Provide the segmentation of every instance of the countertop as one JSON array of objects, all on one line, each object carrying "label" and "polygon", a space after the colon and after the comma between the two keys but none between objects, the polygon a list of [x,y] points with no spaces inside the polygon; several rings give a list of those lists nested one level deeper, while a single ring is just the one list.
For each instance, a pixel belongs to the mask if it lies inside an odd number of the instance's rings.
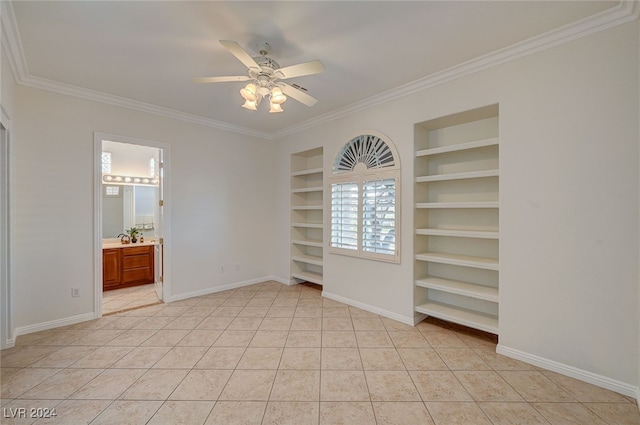
[{"label": "countertop", "polygon": [[103,249],[124,248],[136,247],[143,246],[156,245],[158,241],[144,241],[146,242],[142,242],[123,244],[120,242],[103,242],[102,247]]}]

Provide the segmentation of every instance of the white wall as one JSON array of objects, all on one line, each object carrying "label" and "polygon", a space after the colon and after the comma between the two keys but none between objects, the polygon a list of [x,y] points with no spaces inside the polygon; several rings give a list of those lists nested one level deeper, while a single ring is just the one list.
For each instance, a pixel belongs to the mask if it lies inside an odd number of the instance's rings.
[{"label": "white wall", "polygon": [[[176,297],[272,275],[271,227],[273,211],[271,176],[273,159],[271,142],[22,86],[18,86],[14,131],[16,140],[13,157],[15,198],[12,212],[15,219],[13,261],[15,296],[15,324],[18,329],[93,312],[94,243],[93,238],[93,183],[93,131],[167,143],[170,147],[171,234],[172,296]],[[81,297],[71,299],[71,287],[79,287]],[[217,270],[224,265],[224,274]]]},{"label": "white wall", "polygon": [[[150,159],[153,158],[158,162],[158,149],[153,147],[137,145],[133,144],[116,142],[105,140],[102,144],[102,151],[111,153],[111,171],[109,174],[124,176],[153,177],[150,173]],[[156,167],[156,176],[159,171]]]},{"label": "white wall", "polygon": [[501,106],[501,183],[501,199],[505,200],[501,213],[501,283],[502,345],[630,384],[635,382],[637,362],[637,296],[638,214],[638,49],[635,22],[522,60],[508,66],[522,84],[511,84],[509,96]]},{"label": "white wall", "polygon": [[326,254],[324,265],[324,290],[400,317],[413,317],[412,289],[413,157],[413,124],[494,103],[500,103],[500,345],[509,351],[567,366],[592,377],[602,376],[628,392],[637,386],[638,350],[638,131],[638,25],[637,21],[510,62],[283,138],[279,146],[276,178],[279,234],[276,273],[288,276],[288,197],[288,154],[311,147],[325,146],[325,175],[329,175],[337,149],[358,133],[372,128],[388,135],[399,150],[402,165],[401,266]]},{"label": "white wall", "polygon": [[1,50],[0,87],[0,105],[10,117],[13,116],[13,113],[15,101],[15,81],[3,47]]}]

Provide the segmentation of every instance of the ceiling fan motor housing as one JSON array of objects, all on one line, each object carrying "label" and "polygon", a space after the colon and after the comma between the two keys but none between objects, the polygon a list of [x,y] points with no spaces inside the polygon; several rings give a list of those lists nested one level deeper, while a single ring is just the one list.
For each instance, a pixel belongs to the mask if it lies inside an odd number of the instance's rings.
[{"label": "ceiling fan motor housing", "polygon": [[274,60],[266,56],[262,55],[263,56],[258,56],[253,58],[260,67],[267,67],[273,70],[279,69],[280,65]]}]

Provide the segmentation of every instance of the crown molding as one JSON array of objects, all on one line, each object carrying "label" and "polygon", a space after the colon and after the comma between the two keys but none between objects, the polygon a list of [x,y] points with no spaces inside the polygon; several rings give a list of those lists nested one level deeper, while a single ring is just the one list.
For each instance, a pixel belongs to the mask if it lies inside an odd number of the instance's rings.
[{"label": "crown molding", "polygon": [[29,74],[26,68],[26,63],[19,34],[17,30],[16,20],[13,8],[11,2],[3,1],[0,4],[1,9],[0,14],[1,39],[0,43],[7,56],[9,64],[15,80],[19,81]]},{"label": "crown molding", "polygon": [[227,131],[269,140],[274,140],[273,134],[227,123],[180,111],[105,93],[34,76],[29,73],[20,38],[17,28],[17,23],[11,2],[2,0],[2,12],[0,16],[2,29],[2,47],[6,54],[11,69],[17,84],[83,99],[161,116]]},{"label": "crown molding", "polygon": [[255,130],[191,114],[127,98],[112,95],[101,92],[36,77],[29,76],[23,79],[19,83],[25,86],[36,88],[74,97],[98,102],[115,106],[125,108],[200,125],[264,139],[273,140],[273,135],[269,133]]},{"label": "crown molding", "polygon": [[640,0],[623,0],[616,6],[581,20],[489,53],[392,89],[378,94],[348,106],[287,128],[275,133],[276,139],[302,131],[330,121],[356,113],[421,91],[525,56],[544,50],[638,19],[640,12]]},{"label": "crown molding", "polygon": [[483,70],[550,48],[638,19],[640,12],[640,0],[623,0],[616,6],[586,18],[479,57],[470,60],[360,101],[353,104],[272,133],[260,131],[155,105],[37,77],[31,76],[28,70],[17,27],[16,18],[10,1],[2,1],[1,25],[2,29],[2,45],[17,83],[22,85],[148,113],[241,134],[269,140],[274,140],[350,115]]}]

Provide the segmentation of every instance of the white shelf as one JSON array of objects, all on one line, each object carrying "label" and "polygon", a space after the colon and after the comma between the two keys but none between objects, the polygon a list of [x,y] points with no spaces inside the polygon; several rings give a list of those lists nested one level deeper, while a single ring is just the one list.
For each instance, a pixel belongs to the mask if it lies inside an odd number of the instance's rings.
[{"label": "white shelf", "polygon": [[424,176],[420,176],[416,178],[416,183],[422,183],[454,180],[471,179],[477,178],[498,177],[499,175],[499,170],[495,169],[488,170],[484,170],[465,172],[442,174]]},{"label": "white shelf", "polygon": [[323,168],[315,168],[311,169],[307,169],[293,172],[291,174],[293,177],[304,176],[321,173],[323,172]]},{"label": "white shelf", "polygon": [[323,284],[323,278],[322,274],[309,272],[293,272],[292,270],[291,276],[294,278],[303,280],[321,285]]},{"label": "white shelf", "polygon": [[498,260],[490,258],[454,254],[450,254],[430,252],[415,255],[416,260],[432,262],[444,264],[454,265],[477,268],[489,270],[499,270],[499,265]]},{"label": "white shelf", "polygon": [[322,229],[323,227],[323,223],[300,222],[299,222],[290,223],[292,227],[309,228],[313,228]]},{"label": "white shelf", "polygon": [[439,202],[417,203],[416,208],[422,209],[449,208],[453,209],[458,208],[499,208],[499,201],[473,201],[471,202]]},{"label": "white shelf", "polygon": [[416,124],[414,170],[415,219],[414,234],[414,277],[416,304],[415,311],[445,320],[496,334],[498,333],[499,289],[498,275],[499,263],[496,250],[499,239],[499,138],[498,105],[491,105]]},{"label": "white shelf", "polygon": [[322,210],[324,206],[320,205],[292,205],[292,210]]},{"label": "white shelf", "polygon": [[301,193],[318,192],[322,192],[324,187],[320,186],[313,186],[315,187],[296,188],[291,190],[292,193]]},{"label": "white shelf", "polygon": [[292,244],[301,245],[312,247],[317,247],[322,248],[323,246],[323,241],[309,240],[295,239],[291,241]]},{"label": "white shelf", "polygon": [[424,304],[416,306],[415,310],[420,313],[463,325],[498,335],[498,319],[497,317],[470,310],[434,302],[428,302]]},{"label": "white shelf", "polygon": [[496,145],[498,145],[498,138],[488,138],[469,142],[433,148],[416,151],[416,157],[433,155],[478,148]]},{"label": "white shelf", "polygon": [[443,229],[425,228],[415,229],[415,235],[438,236],[461,237],[471,238],[490,239],[499,239],[499,232],[495,231],[488,231],[466,230]]},{"label": "white shelf", "polygon": [[434,277],[429,277],[417,280],[415,284],[420,287],[461,295],[498,303],[499,297],[498,289],[481,285],[465,282],[453,280]]},{"label": "white shelf", "polygon": [[323,264],[323,259],[322,257],[307,255],[293,255],[291,258],[292,260],[308,264],[312,264],[320,266],[324,265]]},{"label": "white shelf", "polygon": [[323,208],[323,147],[308,150],[291,154],[290,159],[291,172],[290,177],[290,228],[291,232],[290,249],[290,278],[322,284],[323,278],[323,223],[324,219]]}]

